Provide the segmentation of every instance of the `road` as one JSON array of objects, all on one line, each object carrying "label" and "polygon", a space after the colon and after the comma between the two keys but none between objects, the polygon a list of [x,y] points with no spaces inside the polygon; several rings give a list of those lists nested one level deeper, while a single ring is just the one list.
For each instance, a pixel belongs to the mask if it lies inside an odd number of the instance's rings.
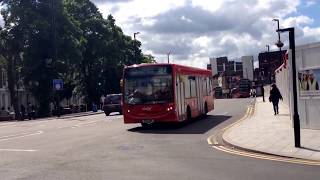
[{"label": "road", "polygon": [[210,112],[208,117],[177,127],[161,126],[149,129],[142,129],[139,124],[127,125],[123,124],[122,116],[116,115],[107,117],[103,114],[65,119],[49,120],[38,120],[19,122],[0,122],[0,179],[29,179],[34,180],[55,179],[72,179],[76,180],[87,179],[97,180],[104,179],[116,180],[120,179],[129,180],[161,180],[165,179],[202,180],[268,180],[272,179],[291,180],[314,180],[320,177],[320,167],[256,159],[230,154],[213,149],[207,142],[207,138],[229,124],[241,118],[244,114],[250,99],[230,99],[228,100],[216,100],[215,110]]}]

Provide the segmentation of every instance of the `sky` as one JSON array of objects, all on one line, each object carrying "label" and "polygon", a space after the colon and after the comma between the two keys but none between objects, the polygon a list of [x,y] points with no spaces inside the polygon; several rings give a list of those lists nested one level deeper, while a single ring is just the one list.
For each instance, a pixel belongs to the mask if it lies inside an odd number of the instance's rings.
[{"label": "sky", "polygon": [[[295,27],[296,35],[296,44],[299,45],[320,41],[320,0],[92,0],[96,5],[105,18],[110,14],[114,16],[117,25],[121,27],[125,34],[132,36],[136,32],[141,32],[136,37],[142,44],[143,53],[155,56],[157,62],[167,62],[167,55],[170,51],[170,62],[204,68],[209,61],[210,57],[228,56],[229,60],[238,59],[242,56],[252,55],[256,58],[259,52],[266,51],[266,45],[270,45],[271,50],[277,50],[275,43],[278,37],[276,32],[277,24],[272,19],[277,18],[280,22],[280,28]],[[285,33],[280,36],[286,46],[288,43],[288,34]]]}]

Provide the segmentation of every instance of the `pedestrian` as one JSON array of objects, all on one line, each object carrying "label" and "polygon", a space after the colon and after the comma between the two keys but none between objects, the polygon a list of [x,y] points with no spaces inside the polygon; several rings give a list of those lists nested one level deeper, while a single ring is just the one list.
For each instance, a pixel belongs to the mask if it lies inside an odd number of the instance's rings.
[{"label": "pedestrian", "polygon": [[270,92],[269,101],[273,103],[274,115],[279,114],[279,109],[278,104],[280,99],[283,100],[283,98],[279,90],[276,85],[277,84],[273,84],[272,87],[271,91]]},{"label": "pedestrian", "polygon": [[25,112],[26,114],[25,109],[25,108],[23,104],[22,103],[20,107],[21,115],[21,120],[24,120],[25,116]]},{"label": "pedestrian", "polygon": [[35,119],[36,109],[34,105],[32,105],[31,108],[31,115],[32,119]]},{"label": "pedestrian", "polygon": [[264,86],[262,84],[261,86],[261,93],[263,98],[263,102],[265,102],[264,90]]},{"label": "pedestrian", "polygon": [[31,103],[28,103],[27,105],[27,109],[28,119],[31,120],[32,116],[32,107]]}]

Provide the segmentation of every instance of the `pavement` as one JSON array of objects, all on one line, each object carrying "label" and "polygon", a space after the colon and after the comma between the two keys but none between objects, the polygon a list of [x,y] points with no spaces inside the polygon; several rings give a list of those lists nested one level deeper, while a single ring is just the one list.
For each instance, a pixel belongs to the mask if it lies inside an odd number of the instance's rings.
[{"label": "pavement", "polygon": [[245,150],[270,154],[279,156],[302,159],[307,160],[320,161],[320,130],[301,129],[301,148],[294,148],[294,133],[292,121],[291,122],[289,109],[287,105],[280,101],[279,106],[279,115],[274,115],[272,103],[268,102],[266,97],[266,102],[263,102],[262,97],[256,98],[256,102],[251,114],[247,112],[247,117],[234,124],[224,132],[222,137],[224,142],[237,148],[243,149]]},{"label": "pavement", "polygon": [[[88,116],[92,115],[101,114],[105,112],[101,110],[96,111],[98,112],[89,111],[85,112],[74,113],[62,115],[60,117],[54,116],[42,118],[41,118],[34,119],[39,121],[44,120],[60,119],[64,119],[76,117]],[[11,121],[17,121],[15,120],[8,120]],[[29,120],[27,119],[23,120],[25,121]],[[1,119],[0,121],[1,123]],[[4,119],[3,121],[5,121]]]}]

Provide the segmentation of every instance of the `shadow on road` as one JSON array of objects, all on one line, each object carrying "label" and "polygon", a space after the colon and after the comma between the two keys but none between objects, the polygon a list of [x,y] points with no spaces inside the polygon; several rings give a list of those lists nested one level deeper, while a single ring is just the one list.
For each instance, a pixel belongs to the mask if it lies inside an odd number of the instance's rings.
[{"label": "shadow on road", "polygon": [[208,116],[196,119],[188,122],[178,123],[169,123],[155,124],[152,126],[147,128],[145,127],[141,127],[141,126],[130,129],[127,131],[140,133],[161,134],[203,134],[223,122],[231,118],[231,116],[215,115],[208,115]]}]

